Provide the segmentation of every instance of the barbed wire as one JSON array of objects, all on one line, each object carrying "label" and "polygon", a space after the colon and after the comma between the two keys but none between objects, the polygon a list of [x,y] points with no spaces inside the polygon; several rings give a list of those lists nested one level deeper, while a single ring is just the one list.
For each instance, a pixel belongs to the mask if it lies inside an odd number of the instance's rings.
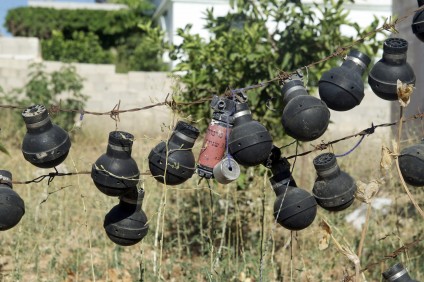
[{"label": "barbed wire", "polygon": [[[128,109],[120,109],[120,101],[114,106],[112,110],[106,111],[96,111],[80,109],[68,109],[62,108],[60,103],[56,105],[54,103],[48,107],[49,114],[56,114],[60,112],[63,112],[80,114],[80,119],[81,121],[84,115],[106,116],[110,116],[114,121],[119,120],[119,115],[125,113],[136,112],[146,110],[157,107],[163,106],[167,106],[174,110],[178,109],[178,107],[185,106],[190,106],[204,103],[211,100],[211,98],[203,98],[195,101],[189,102],[176,102],[171,94],[171,99],[168,99],[170,95],[168,94],[163,102],[160,102],[141,107],[139,107]],[[0,104],[0,109],[24,110],[28,107],[26,107],[15,105],[8,105]]]},{"label": "barbed wire", "polygon": [[[82,175],[91,175],[91,171],[83,171],[79,172],[63,173],[59,172],[56,170],[55,172],[51,172],[47,174],[44,174],[34,178],[34,179],[23,181],[11,181],[12,184],[21,185],[26,185],[34,183],[39,183],[46,179],[47,179],[48,183],[48,185],[57,177],[71,176]],[[0,179],[0,184],[4,184],[11,183]],[[142,172],[144,173],[140,173],[140,175],[151,175],[151,173],[149,172]],[[107,173],[109,172],[105,171],[103,171]]]},{"label": "barbed wire", "polygon": [[[57,171],[53,172],[43,175],[37,177],[31,180],[23,181],[12,181],[12,184],[20,184],[25,185],[33,183],[39,183],[43,181],[43,180],[47,178],[48,182],[48,185],[53,181],[55,177],[71,176],[78,175],[91,174],[91,172],[87,171],[79,172],[65,173],[61,173],[56,170]],[[0,183],[3,183],[1,180]]]}]

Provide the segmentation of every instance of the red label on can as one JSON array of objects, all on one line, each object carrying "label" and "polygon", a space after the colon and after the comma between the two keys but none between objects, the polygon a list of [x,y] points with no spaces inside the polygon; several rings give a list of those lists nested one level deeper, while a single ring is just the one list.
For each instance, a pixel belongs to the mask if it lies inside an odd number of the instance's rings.
[{"label": "red label on can", "polygon": [[230,135],[231,128],[224,127],[217,124],[211,123],[208,128],[206,134],[200,153],[198,161],[199,165],[209,168],[213,170],[214,166],[222,159],[224,155],[226,150],[226,146],[227,130]]}]

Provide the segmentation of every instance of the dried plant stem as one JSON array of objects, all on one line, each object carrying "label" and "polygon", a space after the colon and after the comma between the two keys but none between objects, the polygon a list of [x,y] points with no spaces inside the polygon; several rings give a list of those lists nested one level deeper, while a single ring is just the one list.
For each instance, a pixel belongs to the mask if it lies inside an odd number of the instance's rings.
[{"label": "dried plant stem", "polygon": [[372,209],[372,207],[371,202],[367,204],[366,219],[362,230],[361,237],[358,249],[358,257],[361,258],[362,253],[365,239],[367,231],[368,231],[369,222]]},{"label": "dried plant stem", "polygon": [[[166,181],[168,164],[168,159],[169,153],[168,142],[165,142],[166,146],[166,155],[165,168],[164,175],[163,177],[165,181],[164,180],[163,195],[162,193],[163,199],[163,207],[162,205],[163,210],[162,214],[161,233],[160,247],[159,266],[157,276],[159,280],[161,277],[161,269],[163,257],[163,250],[165,227],[165,219],[167,202],[167,198],[168,186]],[[173,113],[170,118],[170,122],[169,129],[167,133],[167,140],[169,140],[172,133],[172,128],[174,127],[175,121],[175,117],[176,119],[175,113]]]},{"label": "dried plant stem", "polygon": [[156,274],[157,274],[158,270],[157,265],[157,253],[159,238],[160,218],[161,220],[162,209],[164,196],[162,195],[160,203],[158,209],[157,219],[155,233],[153,259],[153,273]]},{"label": "dried plant stem", "polygon": [[180,196],[178,190],[176,193],[177,200],[176,198],[176,204],[177,208],[176,212],[177,220],[177,236],[178,252],[178,256],[181,260],[182,256],[182,245],[181,240],[182,242],[181,235],[181,230],[180,225],[181,221],[180,210]]},{"label": "dried plant stem", "polygon": [[290,245],[290,281],[293,282],[293,231],[290,231],[290,238],[291,236]]},{"label": "dried plant stem", "polygon": [[221,233],[222,233],[221,237],[220,246],[219,246],[215,260],[215,264],[214,267],[216,268],[218,266],[222,251],[225,241],[225,233],[228,219],[229,199],[230,189],[229,191],[230,185],[227,185],[226,198],[225,210],[224,219],[222,223],[222,228]]},{"label": "dried plant stem", "polygon": [[165,220],[166,209],[167,201],[167,186],[165,181],[164,189],[163,206],[162,205],[163,211],[162,216],[161,231],[160,250],[159,264],[158,273],[158,279],[162,278],[161,277],[161,271],[163,256],[163,250],[164,238]]},{"label": "dried plant stem", "polygon": [[[360,278],[361,269],[360,264],[360,260],[358,256],[349,248],[349,244],[343,235],[343,234],[337,227],[333,227],[327,222],[328,221],[323,219],[321,223],[322,227],[323,225],[323,230],[329,235],[336,246],[341,253],[354,264],[355,268],[355,273],[354,280],[352,276],[350,276],[350,279],[353,279],[354,282],[358,282],[361,281]],[[341,245],[338,241],[334,236],[334,232],[332,231],[333,229],[337,231],[342,237],[342,239],[345,243],[345,245]],[[350,281],[345,279],[344,281]]]},{"label": "dried plant stem", "polygon": [[[349,248],[347,246],[345,247],[340,244],[333,235],[334,234],[330,234],[331,237],[333,241],[341,252],[344,255],[351,261],[354,263],[355,269],[355,277],[354,282],[360,282],[360,268],[361,270],[359,258],[353,258],[349,256],[349,252],[350,252]],[[351,254],[355,255],[353,253],[353,252]]]},{"label": "dried plant stem", "polygon": [[264,180],[262,192],[262,198],[261,202],[262,206],[261,215],[261,231],[260,250],[260,281],[262,282],[263,280],[264,258],[265,254],[263,249],[264,245],[264,241],[265,231],[264,233],[265,225],[265,200],[266,198],[265,189],[267,181],[267,173],[265,173],[264,176]]},{"label": "dried plant stem", "polygon": [[[403,177],[400,169],[398,157],[395,158],[396,167],[399,177],[399,178],[404,189],[415,208],[417,209],[423,219],[424,219],[424,213],[422,209],[420,207],[411,193]],[[401,105],[400,110],[400,117],[398,125],[397,148],[395,148],[395,154],[399,155],[400,153],[400,143],[402,128],[404,118],[403,117],[403,108]]]},{"label": "dried plant stem", "polygon": [[211,275],[212,275],[214,268],[213,269],[214,251],[214,204],[212,191],[212,187],[210,187],[210,184],[208,179],[210,202],[210,216],[211,216],[209,233],[210,251],[210,271]]},{"label": "dried plant stem", "polygon": [[187,231],[187,226],[185,221],[183,221],[183,233],[185,241],[186,250],[188,258],[189,257],[191,257],[190,244],[189,237],[188,239],[188,234],[190,234],[188,230]]},{"label": "dried plant stem", "polygon": [[[155,232],[155,240],[154,244],[155,248],[154,259],[154,272],[157,276],[157,280],[161,280],[161,271],[163,252],[164,233],[165,215],[166,210],[167,198],[168,187],[165,180],[164,185],[160,204],[158,209],[158,213],[157,224]],[[171,133],[172,135],[172,130],[175,119],[175,113],[172,113],[170,119],[170,124],[169,129],[167,133],[167,140],[169,140]],[[168,155],[169,153],[168,142],[165,142],[166,146],[166,156],[165,169],[164,173],[163,178],[166,179],[167,170],[168,164]],[[159,228],[161,228],[160,250],[159,255],[159,260],[158,267],[156,270],[157,260],[157,256],[156,252],[158,244],[159,236]],[[162,223],[161,221],[162,218]]]},{"label": "dried plant stem", "polygon": [[233,201],[235,208],[236,231],[235,237],[236,249],[236,269],[239,269],[239,249],[242,256],[242,259],[245,264],[246,262],[244,248],[243,233],[240,210],[238,203],[238,195],[236,189],[233,189]]},{"label": "dried plant stem", "polygon": [[358,262],[354,264],[355,266],[355,282],[360,282],[360,263]]},{"label": "dried plant stem", "polygon": [[196,195],[199,211],[199,216],[200,232],[201,240],[200,238],[201,251],[202,255],[204,252],[204,241],[203,239],[205,236],[204,232],[203,227],[202,205],[200,199],[200,195],[198,191],[197,190]]},{"label": "dried plant stem", "polygon": [[[91,271],[93,282],[97,281],[96,280],[95,272],[94,269],[94,265],[92,248],[91,233],[88,227],[88,217],[86,205],[84,200],[84,196],[85,195],[81,194],[81,198],[85,215],[85,225],[88,235],[89,246],[90,254]],[[80,190],[81,190],[80,182],[80,178],[78,174],[78,170],[75,163],[74,158],[73,160],[72,155],[70,155],[70,158],[74,167],[75,170],[78,176],[77,177],[77,185]]]},{"label": "dried plant stem", "polygon": [[402,175],[400,170],[398,158],[394,161],[396,162],[396,166],[399,176],[402,185],[404,189],[414,206],[418,211],[422,218],[424,219],[424,212],[420,207],[411,193]]}]

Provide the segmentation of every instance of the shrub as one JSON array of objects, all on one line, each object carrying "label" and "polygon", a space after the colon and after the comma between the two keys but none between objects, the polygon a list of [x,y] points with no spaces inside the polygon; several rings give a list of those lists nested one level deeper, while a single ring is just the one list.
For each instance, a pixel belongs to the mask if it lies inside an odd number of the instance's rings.
[{"label": "shrub", "polygon": [[75,62],[99,64],[107,64],[113,62],[113,57],[111,53],[102,49],[101,45],[100,45],[98,36],[91,32],[86,33],[79,31],[75,31],[72,35],[72,39],[70,40],[65,39],[62,33],[58,31],[53,31],[52,38],[42,41],[42,54],[44,59],[47,60],[67,62]]},{"label": "shrub", "polygon": [[142,1],[129,1],[131,8],[114,11],[92,10],[60,10],[48,8],[32,7],[22,7],[10,10],[6,18],[6,25],[9,31],[15,36],[38,37],[42,42],[42,56],[48,60],[58,60],[68,62],[99,63],[116,63],[118,71],[123,72],[131,70],[156,71],[165,69],[166,65],[162,62],[163,44],[150,36],[155,34],[144,28],[140,28],[140,23],[145,27],[153,29],[150,18],[145,14],[151,12],[152,5]]},{"label": "shrub", "polygon": [[[76,71],[75,67],[68,65],[62,67],[57,71],[51,73],[47,73],[43,64],[35,63],[30,66],[31,71],[28,78],[28,82],[21,88],[14,89],[8,93],[4,93],[3,102],[25,107],[36,104],[42,104],[48,107],[55,105],[68,109],[83,109],[87,98],[82,92],[83,86],[83,80]],[[74,124],[75,113],[69,112],[62,112],[52,116],[52,120],[66,130],[71,130]],[[16,115],[15,119],[19,124],[23,125],[22,117]]]},{"label": "shrub", "polygon": [[77,31],[86,33],[90,32],[96,34],[103,49],[106,49],[123,43],[127,37],[136,32],[141,33],[137,26],[138,23],[142,17],[134,11],[127,9],[114,11],[92,10],[62,10],[49,8],[33,7],[20,7],[9,11],[6,17],[5,25],[14,36],[37,37],[41,39],[48,39],[52,37],[54,31],[61,31],[65,39],[72,39],[74,32]]}]

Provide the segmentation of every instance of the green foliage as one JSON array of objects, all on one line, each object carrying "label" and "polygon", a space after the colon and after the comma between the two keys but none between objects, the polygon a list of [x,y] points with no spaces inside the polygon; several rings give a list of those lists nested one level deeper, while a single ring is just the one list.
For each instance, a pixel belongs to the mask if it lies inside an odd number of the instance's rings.
[{"label": "green foliage", "polygon": [[64,10],[48,8],[34,7],[20,7],[9,11],[6,17],[6,25],[9,32],[16,36],[30,36],[37,37],[41,39],[47,39],[52,37],[54,31],[61,31],[65,39],[72,39],[74,31],[89,32],[93,33],[98,36],[102,46],[105,49],[115,46],[125,41],[125,38],[138,30],[137,25],[141,16],[131,9],[126,9],[114,11],[94,10]]},{"label": "green foliage", "polygon": [[[234,10],[223,17],[215,17],[212,9],[206,12],[207,23],[206,27],[213,35],[209,42],[190,32],[190,26],[177,31],[184,41],[171,52],[171,59],[180,60],[175,71],[182,71],[181,81],[185,86],[179,99],[189,101],[221,94],[230,87],[237,88],[255,84],[275,78],[280,71],[292,71],[328,56],[340,46],[344,46],[352,42],[352,38],[342,35],[340,28],[344,25],[352,26],[359,36],[378,26],[378,19],[374,21],[369,29],[361,31],[358,25],[347,20],[348,13],[342,5],[348,0],[325,0],[322,6],[317,4],[309,5],[303,4],[299,1],[283,0],[265,0],[253,1],[237,0]],[[252,111],[276,138],[283,136],[283,129],[280,125],[281,107],[281,99],[272,99],[272,107],[277,111],[270,111],[267,106],[267,101],[280,95],[280,87],[274,83],[258,90],[247,92]],[[341,60],[334,59],[320,64],[315,68],[308,70],[308,87],[315,87],[323,72],[340,64]],[[209,105],[207,103],[198,106],[185,108],[186,114],[197,120],[204,118],[208,119],[210,115]],[[360,50],[371,56],[377,51],[378,43],[374,39],[367,46],[359,46]]]},{"label": "green foliage", "polygon": [[114,11],[92,10],[63,10],[34,7],[20,7],[9,11],[6,18],[6,27],[15,36],[39,37],[42,41],[42,57],[49,60],[58,60],[66,62],[101,63],[116,63],[118,71],[125,72],[131,70],[155,71],[164,69],[166,65],[162,62],[163,46],[163,36],[159,39],[153,36],[158,35],[157,30],[152,26],[149,14],[152,12],[152,4],[146,1],[130,1],[126,3],[131,8]]},{"label": "green foliage", "polygon": [[165,71],[169,66],[162,61],[163,54],[166,47],[164,41],[164,32],[158,27],[153,27],[150,21],[146,21],[145,23],[141,23],[137,26],[145,33],[145,35],[142,41],[138,36],[132,36],[128,38],[126,44],[122,45],[118,47],[118,57],[117,72],[124,72],[129,70],[140,71],[144,70],[155,71]]},{"label": "green foliage", "polygon": [[73,32],[71,40],[65,39],[61,31],[53,31],[51,39],[42,40],[42,49],[43,59],[47,60],[67,62],[77,62],[99,64],[113,63],[113,58],[111,53],[103,50],[100,44],[98,36],[91,32],[86,33],[79,31]]},{"label": "green foliage", "polygon": [[[4,102],[25,107],[35,104],[42,104],[49,108],[54,105],[69,109],[83,109],[87,98],[82,92],[83,86],[82,79],[78,74],[74,66],[63,66],[57,71],[47,73],[43,64],[37,63],[31,65],[28,81],[22,88],[17,88],[6,94],[3,98]],[[52,116],[52,120],[57,124],[61,126],[66,130],[71,130],[74,124],[75,113],[69,112],[62,112]],[[16,117],[16,120],[22,124],[22,117]]]}]

